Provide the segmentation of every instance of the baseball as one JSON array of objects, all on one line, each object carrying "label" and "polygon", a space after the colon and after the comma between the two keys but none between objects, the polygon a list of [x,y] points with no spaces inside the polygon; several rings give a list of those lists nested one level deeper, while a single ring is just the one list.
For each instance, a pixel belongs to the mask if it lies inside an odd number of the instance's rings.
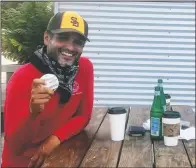
[{"label": "baseball", "polygon": [[58,88],[59,84],[58,78],[54,75],[52,74],[47,74],[43,75],[40,79],[41,79],[45,80],[46,86],[47,87],[52,89],[55,90]]}]

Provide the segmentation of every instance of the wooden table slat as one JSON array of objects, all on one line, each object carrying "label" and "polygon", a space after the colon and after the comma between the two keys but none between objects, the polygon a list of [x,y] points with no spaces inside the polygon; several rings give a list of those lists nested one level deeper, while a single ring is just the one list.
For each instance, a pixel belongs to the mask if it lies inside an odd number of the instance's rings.
[{"label": "wooden table slat", "polygon": [[195,146],[195,139],[193,140],[191,140],[187,142],[188,141],[183,140],[183,142],[187,151],[189,158],[191,162],[192,167],[196,167],[195,161],[196,159],[195,151],[196,153]]},{"label": "wooden table slat", "polygon": [[[184,147],[182,140],[179,140],[179,142],[177,146],[172,147],[168,147],[164,145],[164,141],[154,141],[155,155],[156,167],[172,167],[170,168],[177,167],[191,167],[191,165],[189,161],[188,156]],[[187,109],[190,107],[186,106],[173,106],[173,110],[180,112],[182,120],[189,121],[193,123],[194,123],[194,116],[193,118],[194,113],[190,112],[191,111]]]},{"label": "wooden table slat", "polygon": [[[195,127],[195,113],[192,108],[193,107],[187,106],[174,106],[174,110],[178,111],[182,111],[181,116],[182,120],[189,121],[191,125],[191,126]],[[189,141],[183,140],[182,140],[184,144],[189,157],[191,162],[192,167],[196,167],[195,162],[196,158],[195,151],[196,153],[195,146],[195,139]]]},{"label": "wooden table slat", "polygon": [[169,168],[178,167],[191,167],[190,163],[189,162],[188,157],[186,153],[185,149],[181,140],[179,140],[178,145],[173,147],[168,147],[164,145],[164,141],[154,141],[155,155],[156,168],[157,167],[165,167]]},{"label": "wooden table slat", "polygon": [[55,150],[51,156],[47,159],[42,167],[78,167],[82,160],[92,141],[94,136],[98,129],[101,123],[102,122],[107,111],[107,108],[94,108],[92,118],[89,124],[85,129],[85,130],[78,135],[65,142]]},{"label": "wooden table slat", "polygon": [[[181,112],[181,116],[182,120],[187,121],[189,121],[191,125],[195,127],[195,114],[193,110],[190,106],[174,106],[174,110]],[[195,138],[194,140],[186,141],[187,140],[182,140],[186,149],[187,152],[191,162],[191,165],[194,167],[196,167],[195,162],[196,158],[195,153],[196,152],[195,149]]]},{"label": "wooden table slat", "polygon": [[93,142],[84,159],[82,162],[81,167],[116,167],[117,165],[118,157],[120,150],[122,142],[123,141],[116,141],[116,142],[111,140],[110,133],[109,120],[109,116],[107,115],[104,120]]},{"label": "wooden table slat", "polygon": [[[131,137],[127,135],[126,134],[124,142],[123,144],[122,151],[119,163],[119,167],[153,167],[153,154],[152,145],[149,132],[147,132],[144,137]],[[130,125],[135,126],[142,126],[143,122],[145,122],[148,118],[149,120],[150,113],[149,108],[145,106],[146,107],[139,107],[141,108],[136,107],[132,107],[129,114],[129,118],[127,126],[127,130]]]}]

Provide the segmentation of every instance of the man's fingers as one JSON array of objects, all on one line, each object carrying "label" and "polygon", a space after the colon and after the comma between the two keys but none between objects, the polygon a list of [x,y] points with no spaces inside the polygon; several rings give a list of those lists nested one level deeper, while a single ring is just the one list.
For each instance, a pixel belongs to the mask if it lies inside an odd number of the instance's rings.
[{"label": "man's fingers", "polygon": [[39,168],[43,165],[45,157],[41,155],[39,158],[39,159],[36,163],[34,167],[35,168]]},{"label": "man's fingers", "polygon": [[40,86],[42,87],[32,89],[32,94],[46,94],[53,95],[54,93],[55,92],[51,89],[44,86]]},{"label": "man's fingers", "polygon": [[41,79],[34,79],[33,82],[33,86],[36,87],[39,85],[45,85],[45,80]]},{"label": "man's fingers", "polygon": [[32,95],[32,97],[30,97],[34,100],[35,99],[45,99],[43,98],[48,99],[50,99],[52,97],[48,94],[35,94],[37,95]]},{"label": "man's fingers", "polygon": [[47,103],[50,99],[35,99],[31,101],[33,102],[31,103],[36,104],[43,104]]},{"label": "man's fingers", "polygon": [[28,168],[34,168],[34,167],[36,163],[39,158],[39,156],[40,155],[36,154],[31,158],[29,165],[28,164]]},{"label": "man's fingers", "polygon": [[50,88],[44,87],[45,90],[48,94],[53,95],[54,94],[54,90],[53,90]]}]

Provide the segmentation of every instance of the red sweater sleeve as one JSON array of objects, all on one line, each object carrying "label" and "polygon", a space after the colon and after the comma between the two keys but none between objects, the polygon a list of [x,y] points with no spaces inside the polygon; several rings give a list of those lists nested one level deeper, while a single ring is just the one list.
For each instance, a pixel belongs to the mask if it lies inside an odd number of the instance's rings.
[{"label": "red sweater sleeve", "polygon": [[84,129],[89,122],[92,114],[93,105],[94,95],[94,77],[93,64],[87,59],[85,59],[84,72],[83,74],[85,75],[83,78],[84,85],[85,89],[84,87],[83,97],[76,115],[67,122],[60,128],[53,133],[53,135],[55,135],[59,138],[61,142],[68,139],[77,134]]},{"label": "red sweater sleeve", "polygon": [[14,74],[11,78],[7,86],[6,93],[6,97],[4,109],[5,116],[4,120],[5,124],[5,141],[7,141],[8,146],[12,152],[13,151],[16,155],[21,153],[25,150],[27,143],[31,140],[34,135],[33,134],[33,126],[35,122],[35,121],[30,118],[29,106],[30,94],[31,81],[27,80],[26,76],[22,74],[24,73],[20,70]]}]

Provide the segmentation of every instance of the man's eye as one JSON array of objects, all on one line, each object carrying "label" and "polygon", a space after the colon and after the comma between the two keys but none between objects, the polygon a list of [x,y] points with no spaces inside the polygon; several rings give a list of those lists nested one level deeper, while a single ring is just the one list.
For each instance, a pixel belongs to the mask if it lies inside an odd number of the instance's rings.
[{"label": "man's eye", "polygon": [[85,42],[81,40],[74,40],[74,42],[75,44],[80,46],[84,46],[84,44]]}]

